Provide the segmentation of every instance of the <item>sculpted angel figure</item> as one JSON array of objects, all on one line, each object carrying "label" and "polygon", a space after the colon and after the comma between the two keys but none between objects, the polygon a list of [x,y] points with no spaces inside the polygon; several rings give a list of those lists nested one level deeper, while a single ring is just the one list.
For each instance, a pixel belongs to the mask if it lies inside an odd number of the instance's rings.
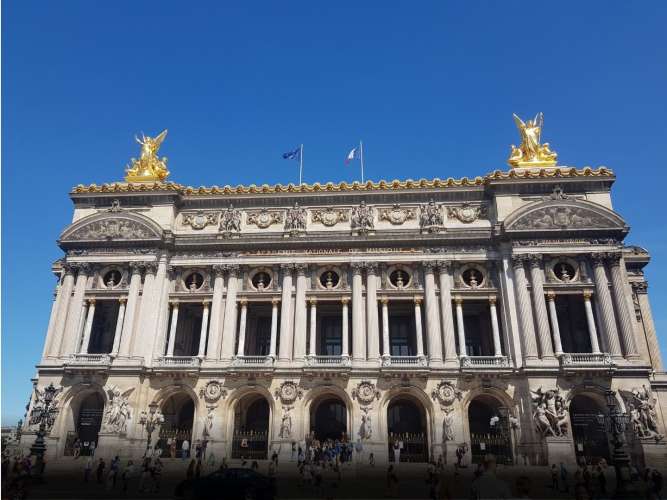
[{"label": "sculpted angel figure", "polygon": [[445,414],[443,422],[443,441],[452,441],[454,438],[454,433],[453,429],[454,423],[453,409],[445,410]]},{"label": "sculpted angel figure", "polygon": [[119,388],[115,386],[108,390],[109,398],[109,403],[105,411],[105,423],[107,428],[113,432],[125,432],[127,428],[127,421],[130,417],[129,395],[134,391],[134,386],[122,393]]},{"label": "sculpted angel figure", "polygon": [[233,204],[230,204],[227,210],[223,212],[220,225],[220,229],[228,233],[237,232],[237,233],[241,231],[241,214],[239,210],[234,208]]},{"label": "sculpted angel figure", "polygon": [[135,136],[135,140],[141,145],[141,159],[155,158],[157,157],[157,153],[162,143],[166,137],[168,132],[166,129],[157,136],[153,138],[146,136],[142,133],[142,138],[140,139]]},{"label": "sculpted angel figure", "polygon": [[557,158],[557,154],[551,150],[548,143],[541,144],[540,141],[544,118],[541,112],[536,115],[534,119],[524,122],[514,113],[513,117],[520,134],[522,141],[518,147],[512,145],[510,157],[508,163],[513,166],[517,166],[522,163],[555,163]]},{"label": "sculpted angel figure", "polygon": [[366,205],[365,201],[361,201],[360,205],[352,209],[351,224],[353,229],[366,230],[373,229],[374,225],[373,216],[373,210]]},{"label": "sculpted angel figure", "polygon": [[138,160],[132,158],[131,165],[126,170],[126,181],[131,182],[153,181],[156,180],[160,181],[166,178],[169,174],[166,166],[167,158],[158,158],[157,153],[160,147],[168,134],[166,129],[154,138],[142,135],[141,139],[135,136],[135,140],[141,145],[141,154]]},{"label": "sculpted angel figure", "polygon": [[291,408],[286,408],[282,418],[279,435],[282,438],[289,438],[291,435],[292,421],[290,413],[289,413]]},{"label": "sculpted angel figure", "polygon": [[297,203],[295,203],[293,208],[288,209],[285,221],[285,230],[290,231],[306,231],[306,222],[307,214],[305,209],[299,207],[298,201]]},{"label": "sculpted angel figure", "polygon": [[421,205],[420,208],[421,215],[420,218],[420,225],[422,228],[432,226],[438,226],[443,224],[443,218],[440,209],[432,198],[427,205]]},{"label": "sculpted angel figure", "polygon": [[371,439],[372,435],[372,425],[371,416],[367,414],[362,415],[362,421],[359,433],[359,437],[366,440]]}]

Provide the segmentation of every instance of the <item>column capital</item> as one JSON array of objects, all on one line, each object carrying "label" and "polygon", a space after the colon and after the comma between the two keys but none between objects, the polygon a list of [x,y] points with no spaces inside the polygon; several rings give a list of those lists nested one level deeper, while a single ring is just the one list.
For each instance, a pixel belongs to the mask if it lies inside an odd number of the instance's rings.
[{"label": "column capital", "polygon": [[118,299],[120,304],[125,304],[127,301],[127,297],[121,297]]},{"label": "column capital", "polygon": [[316,297],[313,297],[309,298],[309,304],[312,306],[316,306],[317,302],[317,298]]},{"label": "column capital", "polygon": [[241,307],[247,307],[248,302],[247,298],[240,298],[238,302]]},{"label": "column capital", "polygon": [[361,273],[364,268],[364,263],[360,262],[351,262],[350,264],[350,268],[351,268],[354,275],[361,274]]},{"label": "column capital", "polygon": [[414,304],[417,306],[422,304],[423,300],[424,299],[420,296],[414,296],[413,299]]},{"label": "column capital", "polygon": [[91,263],[85,262],[74,262],[76,263],[71,263],[71,268],[81,274],[87,274],[91,271],[92,267]]},{"label": "column capital", "polygon": [[85,301],[87,302],[89,306],[92,305],[94,306],[96,303],[96,299],[94,298],[90,298]]},{"label": "column capital", "polygon": [[454,295],[453,300],[456,305],[462,305],[463,301],[463,298],[460,296],[455,296]]},{"label": "column capital", "polygon": [[591,254],[591,259],[594,267],[600,267],[604,266],[606,258],[606,253],[604,252],[595,252]]},{"label": "column capital", "polygon": [[154,262],[147,262],[143,263],[145,270],[146,274],[156,274],[158,265],[157,262],[152,261]]},{"label": "column capital", "polygon": [[541,268],[543,261],[543,255],[541,254],[529,254],[528,257],[529,262],[531,267],[531,269],[537,268]]},{"label": "column capital", "polygon": [[233,265],[225,265],[225,266],[228,276],[233,277],[237,277],[240,271],[240,266],[235,264]]},{"label": "column capital", "polygon": [[436,264],[441,274],[449,274],[451,271],[452,266],[452,262],[448,260],[437,260]]},{"label": "column capital", "polygon": [[631,285],[634,292],[638,294],[647,294],[648,292],[648,282],[646,281],[641,281],[639,282],[632,282]]},{"label": "column capital", "polygon": [[212,301],[207,300],[203,300],[202,302],[202,306],[205,308],[208,308],[210,306],[211,302]]},{"label": "column capital", "polygon": [[378,263],[376,262],[365,262],[364,265],[365,268],[368,275],[369,274],[376,275],[378,271]]},{"label": "column capital", "polygon": [[129,268],[132,275],[138,274],[139,276],[142,272],[144,267],[144,263],[142,262],[137,261],[133,261],[129,263]]},{"label": "column capital", "polygon": [[298,276],[305,276],[305,275],[309,268],[309,265],[305,263],[298,263],[293,265],[296,270]]},{"label": "column capital", "polygon": [[350,298],[348,297],[343,297],[341,298],[341,302],[344,306],[345,305],[349,304],[350,300]]},{"label": "column capital", "polygon": [[73,275],[76,271],[76,266],[71,263],[65,262],[62,264],[62,268],[65,274]]},{"label": "column capital", "polygon": [[585,301],[590,301],[593,295],[593,292],[590,290],[584,290],[583,293],[583,297]]},{"label": "column capital", "polygon": [[387,305],[389,301],[389,298],[386,296],[381,296],[383,297],[379,297],[378,300],[382,305]]},{"label": "column capital", "polygon": [[173,299],[169,301],[169,303],[172,307],[173,308],[178,308],[180,303],[177,299]]},{"label": "column capital", "polygon": [[609,263],[610,267],[613,267],[620,266],[622,256],[622,252],[607,252],[606,257],[607,262]]},{"label": "column capital", "polygon": [[212,270],[215,277],[222,276],[223,276],[226,270],[226,265],[216,264],[212,266]]},{"label": "column capital", "polygon": [[528,259],[527,255],[523,254],[518,254],[520,255],[512,255],[511,258],[513,268],[522,268],[524,264]]},{"label": "column capital", "polygon": [[272,306],[278,306],[276,305],[280,304],[280,298],[276,297],[275,297],[271,299]]},{"label": "column capital", "polygon": [[497,299],[498,299],[496,295],[492,295],[488,297],[488,300],[491,305],[496,305],[497,303]]},{"label": "column capital", "polygon": [[422,261],[422,266],[425,273],[433,273],[438,265],[436,261]]}]

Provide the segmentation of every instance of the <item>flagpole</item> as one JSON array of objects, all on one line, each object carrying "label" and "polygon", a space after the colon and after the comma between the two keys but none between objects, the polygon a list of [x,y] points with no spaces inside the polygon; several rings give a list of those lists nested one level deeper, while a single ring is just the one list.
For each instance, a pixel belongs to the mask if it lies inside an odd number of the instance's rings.
[{"label": "flagpole", "polygon": [[359,144],[360,152],[360,158],[361,174],[361,178],[362,184],[364,181],[364,169],[363,150],[363,145],[361,140]]},{"label": "flagpole", "polygon": [[302,183],[302,176],[303,156],[303,144],[301,144],[300,147],[300,152],[299,157],[300,161],[299,168],[299,185],[303,184]]}]

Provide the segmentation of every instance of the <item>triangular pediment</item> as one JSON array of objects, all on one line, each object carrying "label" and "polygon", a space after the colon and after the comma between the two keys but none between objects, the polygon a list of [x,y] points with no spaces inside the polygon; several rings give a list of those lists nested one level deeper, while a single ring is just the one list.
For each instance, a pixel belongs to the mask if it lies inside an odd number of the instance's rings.
[{"label": "triangular pediment", "polygon": [[162,229],[157,223],[144,216],[128,212],[106,212],[85,217],[70,226],[61,234],[60,242],[105,241],[153,241],[162,239]]}]

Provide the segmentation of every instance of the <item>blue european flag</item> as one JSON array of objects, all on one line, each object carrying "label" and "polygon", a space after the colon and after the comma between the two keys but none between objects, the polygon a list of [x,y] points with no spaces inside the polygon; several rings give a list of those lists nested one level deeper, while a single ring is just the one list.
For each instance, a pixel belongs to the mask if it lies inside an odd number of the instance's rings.
[{"label": "blue european flag", "polygon": [[301,149],[300,147],[292,151],[287,152],[282,155],[283,159],[298,160],[300,159]]}]

